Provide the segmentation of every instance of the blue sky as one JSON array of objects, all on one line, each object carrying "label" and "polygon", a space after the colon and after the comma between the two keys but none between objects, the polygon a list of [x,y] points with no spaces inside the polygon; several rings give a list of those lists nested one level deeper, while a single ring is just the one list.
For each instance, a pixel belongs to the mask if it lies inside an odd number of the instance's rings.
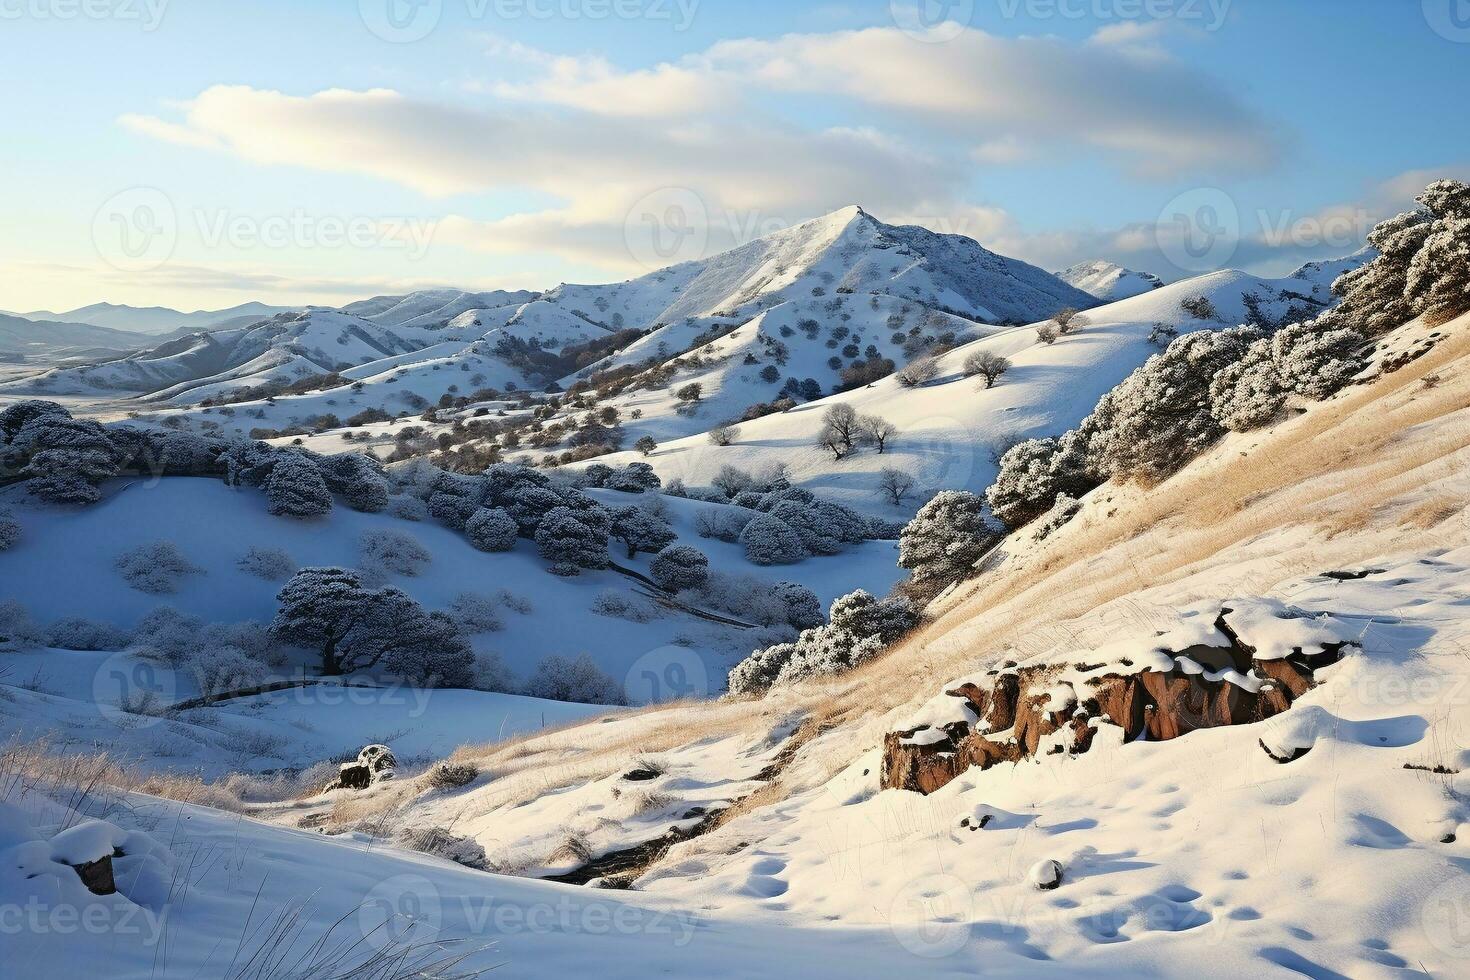
[{"label": "blue sky", "polygon": [[[1178,279],[1206,260],[1280,274],[1303,260],[1351,251],[1373,221],[1404,207],[1430,174],[1466,175],[1470,149],[1461,109],[1470,99],[1470,1],[1456,0],[926,0],[922,21],[904,0],[821,4],[743,0],[263,0],[247,5],[201,0],[0,0],[0,69],[7,136],[0,178],[6,222],[0,241],[0,310],[68,309],[98,301],[213,309],[249,300],[330,303],[426,285],[545,288],[558,282],[620,280],[650,267],[643,219],[702,222],[711,250],[855,202],[886,220],[917,221],[1052,268],[1100,256]],[[1190,234],[1190,222],[1221,225],[1230,247],[1197,259],[1170,236]],[[402,33],[385,17],[395,3]]]}]

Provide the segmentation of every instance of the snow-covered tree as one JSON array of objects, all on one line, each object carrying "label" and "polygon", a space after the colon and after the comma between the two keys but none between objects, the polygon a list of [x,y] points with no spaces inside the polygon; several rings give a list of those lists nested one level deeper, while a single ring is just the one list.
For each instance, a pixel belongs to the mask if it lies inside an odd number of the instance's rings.
[{"label": "snow-covered tree", "polygon": [[983,377],[986,388],[991,388],[1011,367],[1011,363],[1007,358],[989,351],[979,351],[966,358],[963,367],[964,374],[968,377]]},{"label": "snow-covered tree", "polygon": [[737,441],[741,430],[739,426],[727,424],[714,426],[707,434],[707,439],[713,445],[720,447],[728,447]]},{"label": "snow-covered tree", "polygon": [[1329,314],[1335,323],[1376,335],[1398,327],[1414,316],[1411,305],[1405,297],[1409,268],[1431,231],[1433,216],[1424,209],[1401,213],[1378,224],[1367,236],[1368,243],[1380,253],[1373,260],[1340,276],[1333,285],[1333,291],[1340,299],[1338,306]]},{"label": "snow-covered tree", "polygon": [[984,501],[972,492],[951,490],[941,492],[921,508],[900,536],[899,566],[910,570],[915,581],[952,582],[966,578],[1000,533],[984,516]]},{"label": "snow-covered tree", "polygon": [[432,559],[432,553],[414,537],[401,531],[381,529],[364,531],[358,538],[358,549],[360,566],[365,573],[378,577],[394,574],[412,577],[418,575]]},{"label": "snow-covered tree", "polygon": [[897,426],[887,420],[875,415],[859,415],[857,422],[857,436],[860,442],[873,447],[879,455],[883,454],[898,434]]},{"label": "snow-covered tree", "polygon": [[780,519],[770,515],[763,515],[752,519],[741,532],[738,542],[744,547],[747,560],[759,565],[793,564],[808,558],[810,554],[797,531]]},{"label": "snow-covered tree", "polygon": [[655,491],[661,487],[661,480],[654,471],[651,465],[643,462],[633,462],[614,471],[609,477],[606,483],[608,489],[626,493],[641,493]]},{"label": "snow-covered tree", "polygon": [[1178,338],[1105,396],[1081,429],[1087,438],[1089,467],[1107,477],[1163,479],[1217,440],[1225,430],[1211,413],[1210,386],[1216,374],[1229,365],[1243,359],[1251,344],[1263,336],[1259,329],[1242,327],[1224,330],[1195,332]]},{"label": "snow-covered tree", "polygon": [[331,512],[332,496],[319,470],[302,459],[289,457],[274,465],[265,485],[270,511],[273,515],[305,518],[321,516]]},{"label": "snow-covered tree", "polygon": [[21,536],[21,525],[12,512],[5,510],[0,510],[0,551],[5,551],[14,546]]},{"label": "snow-covered tree", "polygon": [[60,503],[92,503],[100,499],[100,484],[119,472],[120,455],[105,429],[92,419],[73,419],[60,407],[48,402],[24,402],[7,409],[6,429],[15,428],[4,449],[3,473],[18,473],[29,478],[28,492],[45,500]]},{"label": "snow-covered tree", "polygon": [[158,541],[130,549],[116,557],[115,566],[125,581],[133,588],[149,594],[167,594],[177,592],[184,578],[205,571],[188,559],[171,541]]},{"label": "snow-covered tree", "polygon": [[780,602],[784,609],[783,620],[791,626],[799,630],[814,628],[823,625],[826,621],[818,596],[810,589],[796,583],[781,581],[770,586],[770,594]]},{"label": "snow-covered tree", "polygon": [[1251,345],[1241,360],[1223,367],[1215,376],[1210,385],[1211,413],[1221,425],[1233,431],[1244,432],[1267,425],[1274,421],[1284,410],[1288,393],[1272,351],[1270,339],[1261,339]]},{"label": "snow-covered tree", "polygon": [[915,479],[906,471],[893,467],[885,467],[881,472],[877,492],[882,496],[892,505],[896,507],[912,492],[916,484]]},{"label": "snow-covered tree", "polygon": [[1272,356],[1284,385],[1292,391],[1304,397],[1319,400],[1329,397],[1347,385],[1352,379],[1366,368],[1366,338],[1355,330],[1334,327],[1321,321],[1306,321],[1282,327],[1271,339]]},{"label": "snow-covered tree", "polygon": [[465,534],[472,545],[479,550],[487,552],[505,552],[513,550],[519,535],[519,525],[504,508],[481,508],[476,510],[465,523]]},{"label": "snow-covered tree", "polygon": [[390,493],[381,463],[363,454],[351,453],[321,458],[315,461],[329,489],[340,496],[350,509],[377,514],[387,509]]},{"label": "snow-covered tree", "polygon": [[546,657],[539,665],[525,686],[524,693],[528,696],[564,702],[613,705],[626,704],[626,696],[621,685],[600,669],[590,657],[585,654],[573,659],[553,655]]},{"label": "snow-covered tree", "polygon": [[1079,497],[1100,483],[1088,473],[1086,457],[1075,432],[1062,437],[1026,440],[1012,447],[1002,456],[996,481],[986,490],[986,499],[994,516],[1011,529],[1021,527],[1048,511],[1061,493]]},{"label": "snow-covered tree", "polygon": [[454,530],[465,530],[468,520],[481,508],[472,497],[443,490],[431,492],[427,502],[427,509],[430,516],[440,523]]},{"label": "snow-covered tree", "polygon": [[535,532],[534,539],[541,557],[552,563],[551,572],[564,576],[575,576],[583,569],[603,569],[609,567],[610,559],[608,552],[609,524],[603,511],[599,520],[595,511],[576,511],[570,508],[559,506],[548,512]]},{"label": "snow-covered tree", "polygon": [[81,617],[66,617],[50,624],[46,631],[46,644],[52,648],[79,651],[120,651],[129,645],[130,638],[127,632],[110,624],[98,622]]},{"label": "snow-covered tree", "polygon": [[695,519],[695,528],[700,537],[735,543],[747,525],[754,519],[755,515],[742,507],[738,508],[711,507],[697,512]]},{"label": "snow-covered tree", "polygon": [[36,649],[45,644],[45,634],[37,625],[22,604],[15,600],[0,600],[0,652],[15,652]]},{"label": "snow-covered tree", "polygon": [[280,608],[271,628],[282,642],[311,650],[320,656],[322,673],[327,676],[337,676],[375,664],[374,651],[368,647],[355,648],[354,634],[369,618],[370,593],[365,590],[360,575],[338,568],[309,568],[298,571],[277,595]]},{"label": "snow-covered tree", "polygon": [[643,507],[627,506],[612,509],[611,537],[626,545],[628,558],[633,559],[639,552],[654,553],[660,551],[676,540],[677,534],[665,520]]},{"label": "snow-covered tree", "polygon": [[700,588],[709,577],[709,559],[704,553],[690,546],[676,546],[665,548],[655,557],[650,567],[651,576],[661,589],[671,592]]},{"label": "snow-covered tree", "polygon": [[450,615],[440,612],[426,613],[421,610],[396,622],[392,638],[383,654],[381,665],[384,672],[406,679],[420,687],[466,688],[472,685],[476,678],[476,657],[458,622]]},{"label": "snow-covered tree", "polygon": [[1434,218],[1427,236],[1408,266],[1405,282],[1405,299],[1412,310],[1432,324],[1440,324],[1470,310],[1470,187],[1460,181],[1440,180],[1430,185],[1417,199]]},{"label": "snow-covered tree", "polygon": [[290,554],[280,549],[253,546],[237,561],[237,566],[248,574],[270,581],[285,581],[299,566]]},{"label": "snow-covered tree", "polygon": [[639,438],[634,444],[634,448],[644,456],[648,456],[658,449],[658,443],[650,436],[645,435]]}]

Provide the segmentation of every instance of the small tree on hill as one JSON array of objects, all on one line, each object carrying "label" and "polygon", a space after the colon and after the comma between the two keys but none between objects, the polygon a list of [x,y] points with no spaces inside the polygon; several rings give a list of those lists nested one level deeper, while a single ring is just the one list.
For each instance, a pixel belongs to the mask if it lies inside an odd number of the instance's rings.
[{"label": "small tree on hill", "polygon": [[1011,363],[1007,358],[989,351],[982,351],[969,355],[964,364],[964,372],[967,377],[980,376],[984,378],[986,388],[992,388],[999,379],[1003,375],[1011,368]]}]

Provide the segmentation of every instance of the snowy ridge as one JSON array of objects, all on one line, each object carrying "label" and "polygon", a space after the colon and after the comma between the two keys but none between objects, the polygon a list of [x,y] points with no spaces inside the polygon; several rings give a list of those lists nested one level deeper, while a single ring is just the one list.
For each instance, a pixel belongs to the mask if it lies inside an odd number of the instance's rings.
[{"label": "snowy ridge", "polygon": [[1056,273],[1059,279],[1104,302],[1114,302],[1164,287],[1164,282],[1152,274],[1132,271],[1103,259],[1078,264]]}]

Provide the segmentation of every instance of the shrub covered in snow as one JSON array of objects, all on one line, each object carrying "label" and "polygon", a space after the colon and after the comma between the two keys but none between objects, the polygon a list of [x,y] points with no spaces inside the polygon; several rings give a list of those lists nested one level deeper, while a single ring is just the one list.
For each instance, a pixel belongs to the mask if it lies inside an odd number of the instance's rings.
[{"label": "shrub covered in snow", "polygon": [[158,541],[149,544],[141,545],[119,555],[115,561],[115,566],[129,586],[140,591],[151,594],[168,594],[177,592],[185,576],[203,573],[203,569],[193,564],[172,542]]},{"label": "shrub covered in snow", "polygon": [[329,489],[340,496],[348,507],[355,510],[374,513],[385,511],[389,504],[390,495],[382,464],[370,457],[362,454],[350,453],[341,455],[317,458],[315,462]]},{"label": "shrub covered in snow", "polygon": [[657,555],[650,566],[651,575],[660,588],[673,592],[699,588],[709,578],[709,559],[704,553],[690,546],[667,547]]},{"label": "shrub covered in snow", "polygon": [[359,536],[358,543],[359,558],[363,570],[371,574],[380,575],[394,574],[412,577],[418,575],[432,559],[432,553],[414,537],[404,532],[391,530],[373,530],[364,532]]},{"label": "shrub covered in snow", "polygon": [[621,590],[609,589],[601,592],[594,598],[590,610],[597,615],[625,620],[636,623],[648,623],[660,617],[660,612],[652,603]]},{"label": "shrub covered in snow", "polygon": [[465,523],[464,529],[466,536],[474,547],[484,552],[505,552],[513,550],[519,535],[519,525],[504,508],[491,508],[481,507],[474,512]]},{"label": "shrub covered in snow", "polygon": [[105,428],[93,420],[72,418],[68,411],[55,403],[43,401],[23,401],[0,411],[0,472],[19,473],[28,478],[28,492],[45,500],[60,503],[92,503],[100,499],[100,483],[117,474],[124,453],[114,444]]},{"label": "shrub covered in snow", "polygon": [[996,482],[986,491],[986,499],[994,515],[1009,528],[1019,528],[1048,511],[1060,494],[1081,497],[1101,482],[1091,475],[1083,447],[1077,433],[1071,432],[1058,439],[1050,438],[1026,440],[1010,448],[1001,458]]},{"label": "shrub covered in snow", "polygon": [[426,521],[431,516],[426,502],[420,498],[404,494],[390,496],[386,511],[389,515],[399,519],[415,522]]},{"label": "shrub covered in snow", "polygon": [[15,600],[2,600],[0,604],[0,651],[21,651],[39,648],[45,643],[46,637],[42,630],[36,625],[23,605]]},{"label": "shrub covered in snow", "polygon": [[611,537],[625,545],[630,560],[640,553],[657,553],[677,539],[677,535],[666,520],[644,507],[625,506],[611,509]]},{"label": "shrub covered in snow", "polygon": [[14,546],[21,536],[21,525],[11,512],[7,510],[0,510],[0,551],[4,551]]},{"label": "shrub covered in snow", "polygon": [[406,679],[421,687],[469,688],[476,680],[477,658],[459,624],[451,615],[441,612],[426,613],[419,609],[394,621],[396,632],[391,638],[383,637],[378,640],[386,647],[382,660],[382,668],[388,674]]},{"label": "shrub covered in snow", "polygon": [[331,512],[332,496],[319,470],[303,459],[287,457],[273,467],[265,485],[270,511],[273,515],[305,518],[321,516]]},{"label": "shrub covered in snow", "polygon": [[757,565],[795,564],[811,556],[799,533],[784,521],[772,515],[765,514],[757,517],[748,523],[739,536],[739,543],[744,547],[747,560]]},{"label": "shrub covered in snow", "polygon": [[943,491],[928,502],[905,528],[900,538],[899,566],[910,570],[916,582],[950,583],[965,578],[999,535],[998,531],[984,515],[983,502],[978,496],[967,491]]},{"label": "shrub covered in snow", "polygon": [[540,556],[552,563],[552,572],[565,576],[575,576],[583,569],[603,569],[609,566],[608,542],[610,522],[604,510],[575,511],[567,507],[557,507],[548,512],[535,531],[535,540]]},{"label": "shrub covered in snow", "polygon": [[498,631],[505,627],[499,611],[500,605],[494,597],[468,592],[464,592],[459,594],[450,606],[450,612],[461,625],[465,632],[475,634]]},{"label": "shrub covered in snow", "polygon": [[456,835],[442,827],[410,827],[400,831],[396,840],[401,847],[437,856],[474,869],[487,869],[488,862],[484,848],[472,838]]},{"label": "shrub covered in snow", "polygon": [[640,493],[658,490],[662,482],[649,463],[634,462],[611,473],[604,484],[607,489],[628,493]]},{"label": "shrub covered in snow", "polygon": [[443,791],[461,788],[473,782],[480,774],[479,769],[472,764],[455,762],[446,760],[436,764],[424,775],[425,782],[433,789]]},{"label": "shrub covered in snow", "polygon": [[217,648],[198,648],[189,659],[187,666],[192,673],[201,695],[205,697],[252,688],[264,682],[269,674],[268,668],[242,651],[231,647]]},{"label": "shrub covered in snow", "polygon": [[735,508],[711,507],[697,512],[695,519],[695,528],[700,537],[734,543],[739,540],[740,535],[756,515],[743,507]]},{"label": "shrub covered in snow", "polygon": [[805,630],[794,643],[779,644],[756,652],[736,666],[729,674],[729,688],[732,694],[756,694],[778,684],[791,683],[808,677],[838,674],[863,663],[900,638],[917,624],[918,618],[908,600],[903,598],[877,599],[862,590],[837,599],[832,605],[828,624]]},{"label": "shrub covered in snow", "polygon": [[1053,507],[1038,519],[1033,534],[1035,540],[1044,540],[1071,521],[1081,509],[1081,502],[1065,493],[1059,493],[1056,498]]},{"label": "shrub covered in snow", "polygon": [[187,615],[172,607],[161,606],[152,610],[141,618],[134,628],[131,648],[141,655],[177,666],[181,664],[191,651],[196,648],[205,624],[196,617]]},{"label": "shrub covered in snow", "polygon": [[273,548],[251,547],[237,563],[240,569],[250,574],[268,581],[284,581],[299,567],[293,558],[284,550]]},{"label": "shrub covered in snow", "polygon": [[527,696],[574,703],[621,705],[627,703],[621,685],[600,669],[590,657],[584,654],[574,659],[553,655],[546,658],[540,663],[522,691]]},{"label": "shrub covered in snow", "polygon": [[125,631],[110,624],[95,621],[80,617],[67,617],[53,622],[47,629],[47,645],[53,648],[80,651],[116,651],[124,649],[130,643],[130,637]]}]

